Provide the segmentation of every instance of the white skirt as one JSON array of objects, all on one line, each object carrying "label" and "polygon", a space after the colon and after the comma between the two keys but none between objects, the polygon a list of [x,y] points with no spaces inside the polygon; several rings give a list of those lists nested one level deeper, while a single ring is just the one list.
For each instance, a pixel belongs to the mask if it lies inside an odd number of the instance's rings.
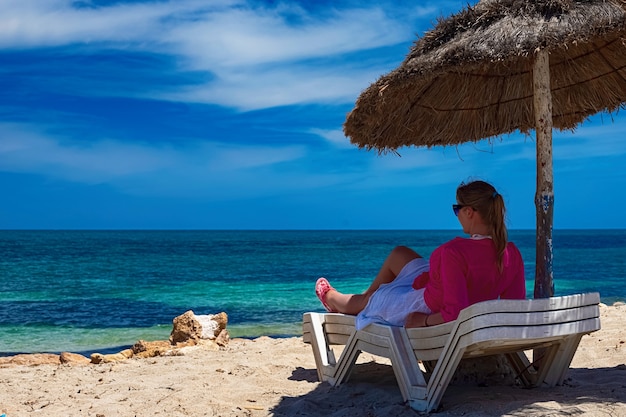
[{"label": "white skirt", "polygon": [[357,330],[363,329],[371,323],[377,323],[395,326],[404,326],[408,314],[414,312],[419,312],[431,315],[431,311],[426,304],[424,300],[424,288],[417,290],[413,289],[412,285],[416,277],[424,272],[429,270],[429,261],[423,258],[416,258],[405,265],[396,278],[390,283],[381,285],[370,298],[366,307],[357,315],[355,325]]}]

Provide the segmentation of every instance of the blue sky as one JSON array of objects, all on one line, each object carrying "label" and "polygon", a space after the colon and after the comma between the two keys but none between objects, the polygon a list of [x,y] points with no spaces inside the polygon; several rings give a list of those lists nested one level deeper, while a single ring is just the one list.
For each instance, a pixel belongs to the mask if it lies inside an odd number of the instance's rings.
[{"label": "blue sky", "polygon": [[[0,229],[453,229],[459,226],[450,209],[458,183],[475,177],[493,182],[508,201],[510,229],[535,229],[534,197],[536,182],[534,138],[516,134],[494,141],[449,148],[401,149],[401,157],[356,149],[343,135],[341,126],[361,90],[400,63],[414,40],[442,17],[462,9],[466,1],[272,1],[198,0],[140,1],[2,0],[0,10]],[[625,202],[626,122],[622,114],[593,116],[574,132],[554,132],[555,228],[626,228]]]}]

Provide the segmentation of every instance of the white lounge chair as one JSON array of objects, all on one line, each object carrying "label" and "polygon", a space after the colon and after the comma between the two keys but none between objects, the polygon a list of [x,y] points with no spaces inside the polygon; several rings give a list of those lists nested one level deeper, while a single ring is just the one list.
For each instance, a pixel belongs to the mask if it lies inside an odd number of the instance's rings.
[{"label": "white lounge chair", "polygon": [[[312,345],[319,379],[336,386],[347,380],[358,356],[362,351],[390,359],[403,398],[414,410],[430,412],[436,409],[461,359],[498,354],[504,354],[522,383],[529,387],[544,385],[553,386],[562,383],[582,336],[600,329],[599,308],[600,298],[598,292],[540,299],[520,300],[496,300],[477,303],[463,310],[456,321],[432,327],[411,329],[377,324],[372,324],[359,331],[354,330],[354,316],[335,313],[305,313],[303,319],[303,341]],[[523,351],[542,348],[541,365],[531,364]],[[331,345],[346,345],[337,361]],[[419,361],[425,368],[420,368]]]}]

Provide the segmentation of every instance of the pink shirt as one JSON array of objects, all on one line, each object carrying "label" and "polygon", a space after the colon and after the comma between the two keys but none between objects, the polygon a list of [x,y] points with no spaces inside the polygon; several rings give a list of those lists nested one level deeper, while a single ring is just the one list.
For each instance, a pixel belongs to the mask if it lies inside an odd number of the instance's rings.
[{"label": "pink shirt", "polygon": [[519,250],[512,242],[508,242],[503,258],[503,270],[500,274],[497,266],[495,247],[491,239],[478,239],[456,238],[438,247],[432,254],[430,258],[430,271],[422,274],[414,280],[413,288],[425,288],[424,299],[429,308],[435,313],[440,312],[445,322],[455,320],[458,316],[460,311],[472,304],[482,301],[501,298],[506,299],[524,299],[526,294],[523,262]]}]

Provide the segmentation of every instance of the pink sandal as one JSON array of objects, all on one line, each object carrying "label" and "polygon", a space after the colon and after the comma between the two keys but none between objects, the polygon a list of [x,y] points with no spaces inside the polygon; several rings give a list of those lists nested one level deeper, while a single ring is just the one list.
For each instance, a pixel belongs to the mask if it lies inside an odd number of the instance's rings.
[{"label": "pink sandal", "polygon": [[332,309],[325,301],[327,294],[330,290],[335,290],[329,283],[327,279],[322,277],[317,280],[315,287],[316,294],[319,299],[325,308],[329,312],[338,312]]}]

